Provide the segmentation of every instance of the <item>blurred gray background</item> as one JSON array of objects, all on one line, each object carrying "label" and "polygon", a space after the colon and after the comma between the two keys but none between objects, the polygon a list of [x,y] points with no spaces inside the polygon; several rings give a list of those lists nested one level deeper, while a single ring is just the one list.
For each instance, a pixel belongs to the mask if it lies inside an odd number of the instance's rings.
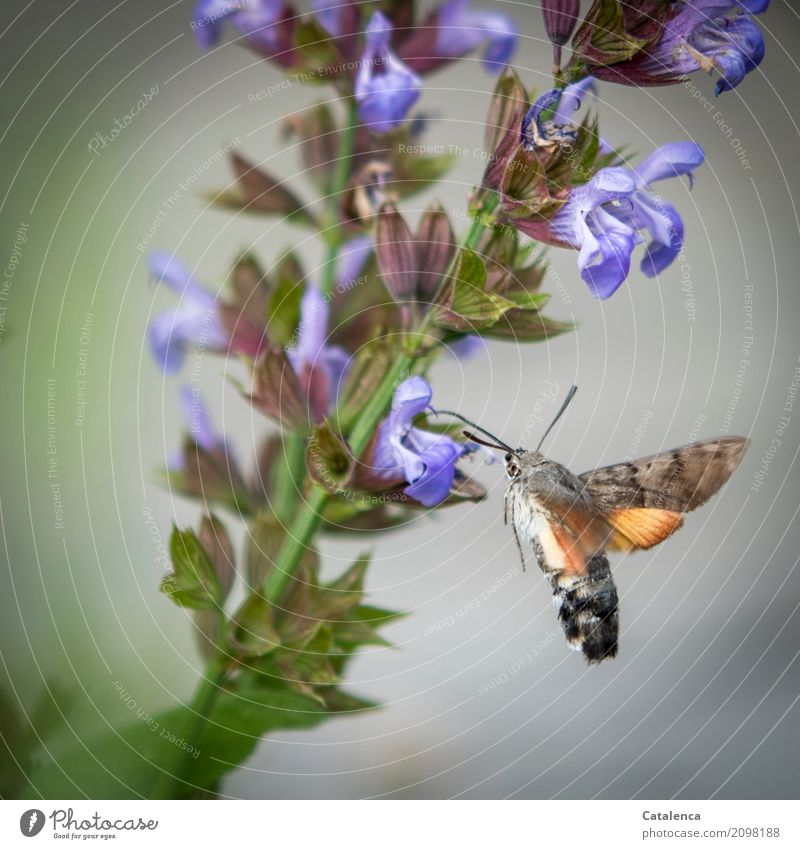
[{"label": "blurred gray background", "polygon": [[[692,137],[708,152],[693,191],[676,180],[661,185],[686,224],[685,257],[654,282],[636,272],[611,301],[596,302],[579,279],[573,253],[552,251],[550,314],[580,323],[577,332],[528,348],[496,343],[471,360],[443,359],[432,374],[437,403],[460,410],[514,444],[536,413],[545,419],[557,409],[546,390],[577,383],[580,391],[547,448],[550,455],[577,471],[724,433],[748,435],[753,445],[729,486],[664,546],[612,562],[621,597],[620,657],[591,670],[564,645],[544,580],[534,564],[523,574],[501,512],[504,475],[499,464],[475,470],[491,491],[487,502],[425,516],[399,532],[373,539],[372,601],[411,613],[387,631],[397,648],[365,651],[353,666],[349,689],[387,704],[369,717],[335,720],[314,731],[272,736],[222,787],[233,797],[514,797],[523,798],[796,797],[798,790],[798,639],[800,635],[797,510],[800,403],[791,405],[799,377],[798,107],[800,22],[792,4],[775,0],[761,23],[767,37],[767,58],[740,88],[714,101],[712,79],[694,76],[691,86],[641,91],[601,84],[598,105],[603,136],[645,154],[661,143]],[[127,719],[112,682],[119,680],[149,710],[189,697],[201,667],[186,620],[157,589],[163,569],[150,515],[165,540],[172,522],[194,523],[199,508],[157,487],[154,471],[178,445],[177,379],[163,379],[150,360],[144,334],[150,315],[174,302],[149,284],[139,243],[157,220],[153,246],[173,250],[216,289],[239,249],[252,248],[266,266],[293,243],[312,270],[322,252],[300,229],[207,209],[202,194],[230,180],[218,150],[227,142],[284,176],[300,170],[293,148],[277,138],[281,117],[334,91],[293,86],[254,102],[247,96],[279,83],[279,72],[234,45],[201,55],[189,26],[192,2],[12,2],[4,4],[1,153],[4,266],[16,260],[3,292],[2,523],[0,622],[4,685],[27,710],[47,680],[74,694],[68,736]],[[428,78],[418,107],[437,115],[426,140],[466,148],[446,182],[402,207],[412,218],[435,196],[457,217],[483,164],[476,155],[493,80],[473,57]],[[266,428],[225,380],[226,362],[208,357],[186,363],[200,369],[214,416],[246,460]],[[527,84],[545,88],[550,59],[537,3],[474,0],[513,15],[521,31],[516,64]],[[112,144],[95,156],[87,146],[95,133],[107,134],[153,85],[159,91]],[[338,539],[323,544],[326,570],[342,568],[363,545]],[[163,204],[197,168],[202,172],[167,210]],[[78,410],[78,380],[85,380],[83,418]]]}]

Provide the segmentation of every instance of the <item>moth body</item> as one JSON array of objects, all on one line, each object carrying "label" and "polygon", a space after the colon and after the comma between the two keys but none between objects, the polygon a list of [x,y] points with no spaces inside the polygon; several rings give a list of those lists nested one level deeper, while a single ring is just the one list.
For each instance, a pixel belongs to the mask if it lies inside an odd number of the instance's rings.
[{"label": "moth body", "polygon": [[616,655],[618,635],[618,596],[605,551],[647,549],[667,538],[682,525],[683,515],[704,503],[728,480],[746,450],[747,440],[735,436],[700,442],[647,458],[574,475],[565,466],[547,459],[539,452],[520,449],[506,454],[505,461],[509,483],[505,496],[506,521],[510,521],[524,562],[523,544],[530,546],[553,591],[558,616],[571,649],[580,650],[591,664]]}]

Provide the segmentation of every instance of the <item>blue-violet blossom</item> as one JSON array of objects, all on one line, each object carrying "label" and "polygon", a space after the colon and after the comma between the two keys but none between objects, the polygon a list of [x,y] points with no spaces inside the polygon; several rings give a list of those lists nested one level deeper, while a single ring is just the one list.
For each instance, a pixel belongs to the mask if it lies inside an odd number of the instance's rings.
[{"label": "blue-violet blossom", "polygon": [[[187,384],[180,386],[179,395],[179,409],[187,431],[191,438],[200,449],[208,454],[222,451],[227,456],[231,456],[225,439],[214,430],[208,411],[199,392],[192,385]],[[186,472],[186,456],[183,448],[173,454],[168,460],[167,469],[171,472]]]},{"label": "blue-violet blossom", "polygon": [[307,395],[312,413],[316,421],[321,421],[335,401],[349,360],[347,352],[340,347],[327,345],[329,314],[329,303],[315,285],[310,284],[303,295],[296,344],[286,352],[293,369]]},{"label": "blue-violet blossom", "polygon": [[432,395],[431,387],[423,378],[415,376],[404,380],[396,389],[393,398],[391,412],[379,429],[373,460],[374,466],[379,475],[388,479],[402,477],[409,483],[404,492],[429,508],[439,503],[447,497],[453,485],[456,461],[469,450],[466,446],[458,444],[447,435],[433,433],[414,427],[412,423],[414,417],[429,407]]},{"label": "blue-violet blossom", "polygon": [[209,453],[219,449],[227,450],[225,439],[215,432],[207,409],[199,392],[192,385],[187,384],[180,386],[179,395],[179,404],[183,420],[193,440],[200,448]]},{"label": "blue-violet blossom", "polygon": [[437,35],[436,48],[442,55],[450,57],[460,57],[472,51],[482,43],[487,42],[483,57],[484,64],[488,70],[497,72],[509,63],[516,45],[517,33],[513,21],[507,16],[501,13],[485,11],[473,11],[469,8],[470,0],[448,0],[439,9],[437,15]]},{"label": "blue-violet blossom", "polygon": [[214,350],[223,350],[229,345],[229,336],[221,322],[217,301],[214,296],[195,280],[190,271],[181,261],[166,252],[154,251],[149,254],[147,261],[150,274],[180,296],[179,302],[174,310],[160,314],[152,320],[149,329],[149,340],[153,356],[164,373],[173,374],[179,370],[183,362],[187,347],[195,345]]},{"label": "blue-violet blossom", "polygon": [[577,140],[578,128],[574,114],[581,107],[583,99],[588,91],[596,91],[595,79],[589,75],[579,82],[569,85],[562,89],[558,88],[551,89],[541,94],[528,110],[523,119],[521,130],[521,142],[528,150],[565,144],[572,145]]},{"label": "blue-violet blossom", "polygon": [[665,23],[660,39],[648,52],[640,67],[643,73],[653,78],[686,74],[699,70],[711,72],[715,67],[721,77],[716,86],[716,94],[735,88],[763,59],[765,48],[763,36],[752,16],[766,11],[770,0],[691,0],[677,4],[677,9]]},{"label": "blue-violet blossom", "polygon": [[268,52],[279,50],[280,36],[276,24],[285,16],[287,8],[283,0],[199,0],[195,7],[192,25],[201,48],[208,49],[216,44],[221,34],[221,22],[227,19],[256,46]]},{"label": "blue-violet blossom", "polygon": [[362,122],[375,132],[387,132],[403,123],[410,109],[419,96],[423,81],[397,57],[390,47],[392,27],[388,19],[381,12],[375,12],[372,16],[366,31],[366,46],[360,62],[355,82],[355,98],[359,108],[359,115]]},{"label": "blue-violet blossom", "polygon": [[704,160],[703,149],[693,142],[677,142],[659,147],[637,168],[609,167],[601,169],[587,184],[573,188],[566,203],[551,222],[550,229],[556,239],[579,249],[578,265],[583,279],[597,298],[605,299],[615,292],[628,275],[634,246],[645,242],[640,231],[648,231],[651,239],[641,264],[641,270],[649,277],[655,276],[669,265],[679,254],[683,241],[683,223],[674,207],[649,192],[649,188],[654,181],[685,174],[690,175]]}]

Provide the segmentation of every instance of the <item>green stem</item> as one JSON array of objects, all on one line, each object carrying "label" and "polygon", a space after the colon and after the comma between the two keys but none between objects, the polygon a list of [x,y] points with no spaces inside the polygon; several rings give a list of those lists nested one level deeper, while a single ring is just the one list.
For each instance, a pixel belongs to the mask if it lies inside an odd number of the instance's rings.
[{"label": "green stem", "polygon": [[[330,495],[320,487],[312,485],[308,498],[298,509],[281,546],[276,563],[264,583],[262,591],[266,599],[277,604],[321,522],[323,511]],[[395,360],[376,391],[364,407],[350,435],[351,450],[357,457],[365,449],[377,425],[388,409],[396,386],[411,372],[431,324],[430,311],[409,343],[406,352]],[[220,690],[226,674],[228,661],[223,636],[218,653],[210,663],[193,697],[190,707],[192,713],[190,725],[185,734],[186,743],[196,743]],[[331,186],[330,201],[331,211],[338,214],[338,197],[346,185],[357,123],[357,106],[352,102],[349,107],[348,125],[343,134],[339,157]],[[154,788],[154,798],[174,798],[173,790],[184,783],[190,766],[186,751],[178,749],[174,759],[160,776]],[[493,194],[478,204],[477,214],[462,244],[474,250],[479,245],[485,224],[480,212],[493,213],[500,198]],[[343,235],[337,225],[329,242],[329,260],[324,270],[323,291],[332,291],[335,281],[336,257]],[[298,502],[288,496],[288,480],[294,488],[299,481],[290,473],[279,477],[277,486],[280,508],[292,509]],[[303,437],[291,445],[292,458],[302,457]],[[286,438],[293,441],[297,434]]]},{"label": "green stem", "polygon": [[339,135],[340,139],[338,155],[329,188],[327,213],[328,227],[326,238],[328,246],[320,283],[323,294],[330,294],[335,287],[338,252],[344,239],[344,234],[339,224],[339,207],[342,193],[346,188],[351,172],[351,161],[355,143],[355,137],[359,122],[357,105],[353,97],[348,103],[346,123]]},{"label": "green stem", "polygon": [[[187,721],[187,728],[181,732],[185,740],[194,746],[207,720],[212,707],[219,693],[227,671],[228,657],[220,651],[210,662],[194,694],[189,707],[190,715]],[[153,787],[152,799],[172,799],[179,795],[175,792],[182,784],[187,783],[187,774],[190,768],[188,752],[176,746],[175,755],[164,767]]]},{"label": "green stem", "polygon": [[305,437],[302,433],[293,432],[286,435],[283,442],[283,461],[276,464],[274,483],[274,496],[272,508],[277,518],[283,523],[290,523],[299,495],[302,490],[302,483],[304,476],[305,454]]}]

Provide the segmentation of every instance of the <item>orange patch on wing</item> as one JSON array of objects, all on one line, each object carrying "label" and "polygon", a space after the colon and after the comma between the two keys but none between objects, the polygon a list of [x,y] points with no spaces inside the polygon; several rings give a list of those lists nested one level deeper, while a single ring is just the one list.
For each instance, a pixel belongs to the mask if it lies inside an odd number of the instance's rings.
[{"label": "orange patch on wing", "polygon": [[551,528],[554,543],[559,549],[562,566],[561,570],[572,575],[580,575],[585,574],[587,558],[586,553],[572,536],[560,526],[555,525]]},{"label": "orange patch on wing", "polygon": [[647,549],[661,542],[681,527],[684,516],[679,512],[655,508],[625,508],[610,511],[606,516],[607,520],[618,533],[618,537],[614,543],[614,547],[624,549],[638,548]]}]

